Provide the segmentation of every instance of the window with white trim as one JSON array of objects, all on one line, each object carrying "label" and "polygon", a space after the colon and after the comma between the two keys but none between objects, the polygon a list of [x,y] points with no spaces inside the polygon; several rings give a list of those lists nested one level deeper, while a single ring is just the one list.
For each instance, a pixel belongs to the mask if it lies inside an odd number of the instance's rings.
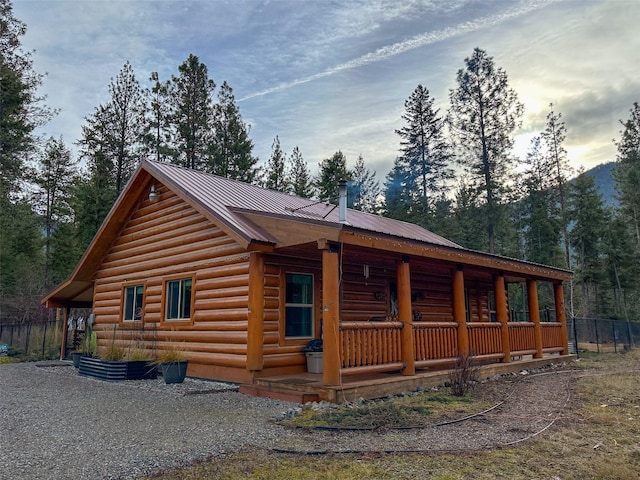
[{"label": "window with white trim", "polygon": [[285,298],[285,338],[304,338],[313,337],[313,322],[314,282],[313,275],[309,274],[295,273],[286,273]]},{"label": "window with white trim", "polygon": [[144,285],[132,285],[124,287],[124,304],[122,320],[125,322],[142,321],[142,313],[144,293]]},{"label": "window with white trim", "polygon": [[170,280],[166,282],[165,287],[166,291],[165,320],[169,321],[182,320],[189,320],[191,312],[192,278],[186,278],[184,279]]}]

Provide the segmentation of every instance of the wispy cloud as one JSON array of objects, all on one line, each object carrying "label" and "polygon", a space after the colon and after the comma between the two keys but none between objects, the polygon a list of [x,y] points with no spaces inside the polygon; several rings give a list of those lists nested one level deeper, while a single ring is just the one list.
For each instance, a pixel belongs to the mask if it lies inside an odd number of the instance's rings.
[{"label": "wispy cloud", "polygon": [[562,0],[534,0],[524,4],[513,7],[504,12],[479,18],[461,23],[457,25],[443,29],[430,32],[426,32],[394,44],[385,46],[347,62],[342,63],[318,73],[289,81],[242,97],[238,101],[243,101],[281,91],[303,84],[334,75],[338,73],[382,61],[411,50],[482,29],[495,26],[503,22],[526,14]]}]

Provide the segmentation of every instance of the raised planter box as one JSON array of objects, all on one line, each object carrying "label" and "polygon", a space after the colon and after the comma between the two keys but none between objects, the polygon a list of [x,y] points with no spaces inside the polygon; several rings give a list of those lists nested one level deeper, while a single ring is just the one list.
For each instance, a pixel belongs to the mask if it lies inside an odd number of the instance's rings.
[{"label": "raised planter box", "polygon": [[79,375],[92,377],[106,381],[139,380],[144,379],[155,379],[157,374],[155,365],[147,361],[112,361],[88,357],[82,357],[80,360],[79,371]]}]

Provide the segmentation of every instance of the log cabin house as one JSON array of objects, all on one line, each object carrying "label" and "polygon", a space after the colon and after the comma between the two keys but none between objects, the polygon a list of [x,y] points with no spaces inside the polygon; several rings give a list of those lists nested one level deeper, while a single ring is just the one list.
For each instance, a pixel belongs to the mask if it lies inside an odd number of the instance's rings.
[{"label": "log cabin house", "polygon": [[[346,208],[346,193],[337,205],[305,199],[165,163],[144,161],[137,169],[69,278],[43,298],[48,307],[57,308],[91,307],[94,316],[99,348],[106,348],[112,341],[124,345],[135,337],[151,350],[179,344],[189,358],[188,375],[252,385],[265,380],[305,376],[322,398],[337,400],[348,382],[369,379],[369,391],[361,386],[359,396],[381,396],[393,390],[388,378],[411,380],[419,386],[422,373],[446,370],[461,355],[469,355],[483,364],[510,366],[526,360],[541,363],[569,357],[562,281],[572,278],[569,271],[469,250],[418,226]],[[302,348],[313,338],[323,338],[322,374],[309,377]],[[513,321],[508,296],[512,290],[520,293],[528,318]],[[553,312],[541,321],[538,284],[546,285]]]}]

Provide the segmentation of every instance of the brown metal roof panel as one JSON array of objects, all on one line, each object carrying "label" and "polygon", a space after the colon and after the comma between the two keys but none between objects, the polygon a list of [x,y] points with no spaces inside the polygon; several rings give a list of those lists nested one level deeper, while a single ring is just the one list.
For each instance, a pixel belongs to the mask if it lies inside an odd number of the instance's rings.
[{"label": "brown metal roof panel", "polygon": [[[325,202],[320,202],[262,188],[254,185],[164,163],[148,162],[155,169],[181,188],[186,194],[237,231],[244,234],[246,238],[264,241],[271,241],[270,236],[242,215],[235,213],[233,208],[293,218],[291,219],[322,221],[335,224],[337,228],[342,228],[339,218],[338,206]],[[348,209],[346,225],[360,229],[415,240],[454,247],[458,245],[417,225],[359,211]]]}]

